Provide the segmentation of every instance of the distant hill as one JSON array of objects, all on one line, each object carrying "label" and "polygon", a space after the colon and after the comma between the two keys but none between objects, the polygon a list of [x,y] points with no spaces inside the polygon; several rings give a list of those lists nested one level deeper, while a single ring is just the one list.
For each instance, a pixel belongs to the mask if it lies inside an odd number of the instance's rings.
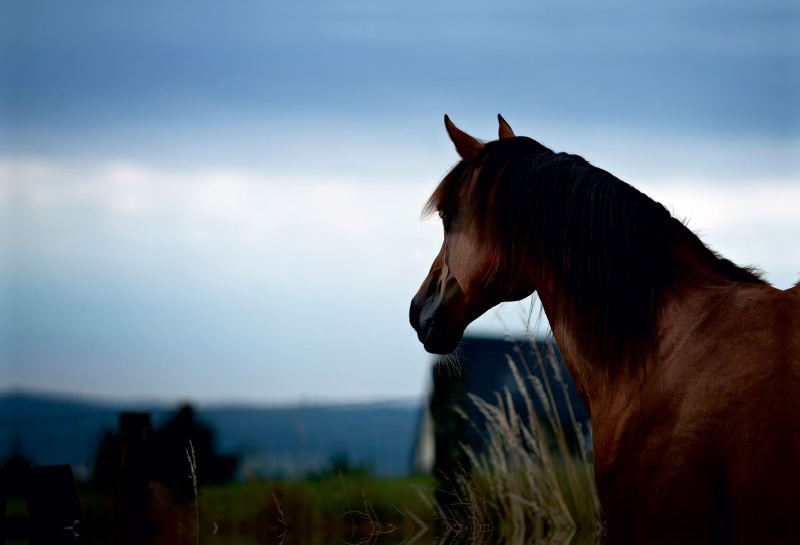
[{"label": "distant hill", "polygon": [[[334,406],[278,407],[197,407],[197,416],[215,430],[218,451],[225,453],[243,455],[241,470],[246,475],[292,475],[324,470],[331,467],[333,456],[343,465],[364,466],[383,476],[408,473],[417,424],[420,417],[421,403],[396,402]],[[164,421],[177,408],[143,404],[119,404],[85,399],[26,393],[0,393],[0,459],[7,457],[13,450],[16,441],[23,453],[41,465],[70,463],[79,475],[88,476],[100,436],[104,430],[117,430],[119,413],[128,410],[145,410],[150,412],[154,427]]]}]

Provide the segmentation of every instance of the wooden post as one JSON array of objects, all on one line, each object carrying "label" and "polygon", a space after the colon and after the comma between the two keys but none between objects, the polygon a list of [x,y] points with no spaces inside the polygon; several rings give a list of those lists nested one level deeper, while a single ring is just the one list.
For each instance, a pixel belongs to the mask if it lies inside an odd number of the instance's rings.
[{"label": "wooden post", "polygon": [[149,451],[148,444],[151,432],[150,414],[127,412],[120,415],[121,454],[120,459],[120,482],[115,515],[117,532],[116,541],[117,545],[137,545],[145,543],[153,535],[153,526],[148,513]]}]

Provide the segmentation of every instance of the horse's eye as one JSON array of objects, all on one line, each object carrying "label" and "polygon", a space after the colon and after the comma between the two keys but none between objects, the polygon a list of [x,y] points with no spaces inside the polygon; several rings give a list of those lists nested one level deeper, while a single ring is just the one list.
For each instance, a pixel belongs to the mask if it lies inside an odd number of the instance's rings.
[{"label": "horse's eye", "polygon": [[438,215],[439,213],[439,216],[442,221],[445,230],[448,230],[450,226],[450,219],[451,219],[444,211],[440,210],[439,209]]}]

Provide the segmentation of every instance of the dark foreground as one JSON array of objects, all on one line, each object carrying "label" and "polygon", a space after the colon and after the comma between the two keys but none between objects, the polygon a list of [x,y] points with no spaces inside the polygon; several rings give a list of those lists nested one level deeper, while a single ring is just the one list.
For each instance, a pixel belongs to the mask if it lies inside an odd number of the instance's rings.
[{"label": "dark foreground", "polygon": [[[519,545],[532,543],[573,544],[599,543],[589,532],[577,533],[563,532],[537,537],[507,528],[487,510],[481,513],[469,507],[469,499],[450,494],[438,495],[444,507],[436,506],[435,481],[427,476],[392,480],[377,480],[365,474],[352,474],[330,475],[300,482],[258,481],[203,487],[198,491],[197,504],[194,497],[181,497],[181,493],[154,481],[149,484],[147,509],[153,531],[147,539],[138,541],[149,545],[218,544],[234,545],[267,544],[304,545],[350,544],[355,545],[383,544],[392,545],[477,543]],[[86,545],[133,543],[119,536],[115,516],[115,497],[109,491],[88,483],[78,483],[84,523],[83,539],[73,541]],[[25,500],[10,500],[5,516],[20,519],[26,512]],[[7,540],[8,545],[28,543],[27,539]]]}]

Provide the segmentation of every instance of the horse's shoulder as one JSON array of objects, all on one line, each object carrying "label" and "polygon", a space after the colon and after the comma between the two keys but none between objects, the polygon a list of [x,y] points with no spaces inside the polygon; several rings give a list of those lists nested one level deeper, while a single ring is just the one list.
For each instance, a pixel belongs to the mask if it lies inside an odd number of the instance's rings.
[{"label": "horse's shoulder", "polygon": [[651,404],[655,415],[665,415],[664,407],[669,407],[672,414],[696,427],[703,421],[712,427],[722,425],[726,419],[747,418],[747,413],[756,410],[757,405],[772,406],[767,400],[785,396],[789,390],[800,388],[800,308],[797,304],[798,296],[761,284],[738,283],[725,289],[712,289],[692,295],[690,304],[677,307],[670,317],[675,324],[664,324],[659,356],[642,391],[642,402]]}]

